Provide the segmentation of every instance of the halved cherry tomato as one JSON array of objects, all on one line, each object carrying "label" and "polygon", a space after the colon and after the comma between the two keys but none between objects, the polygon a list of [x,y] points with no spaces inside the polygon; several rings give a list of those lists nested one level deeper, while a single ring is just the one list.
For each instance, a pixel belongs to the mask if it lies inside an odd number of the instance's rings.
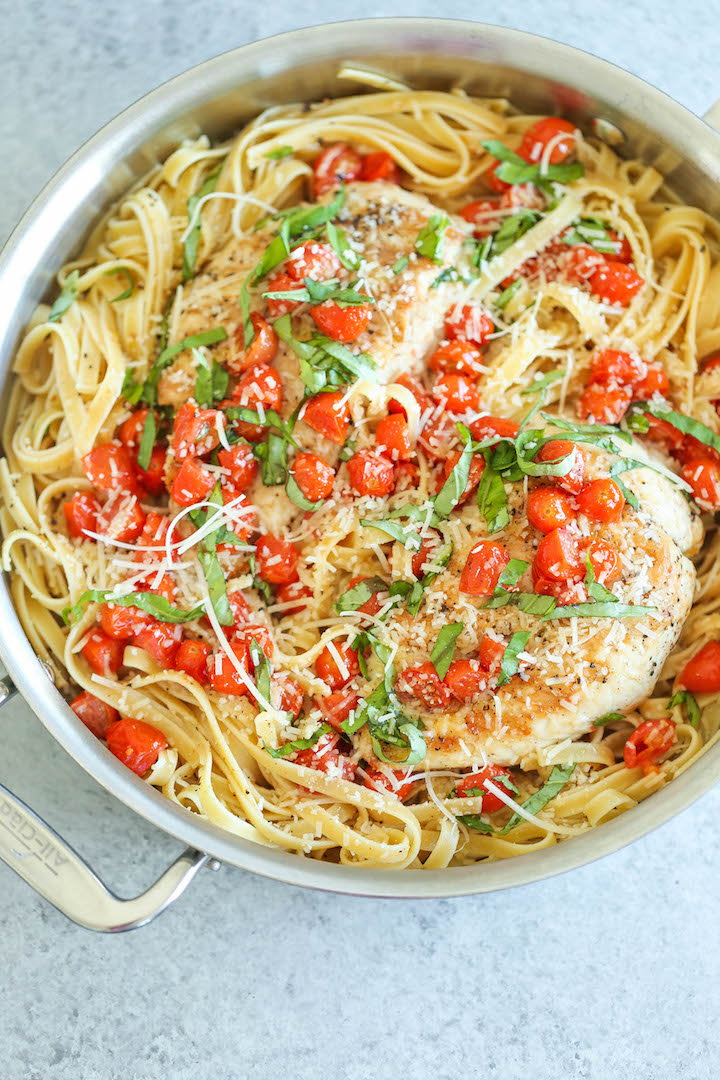
[{"label": "halved cherry tomato", "polygon": [[273,366],[256,365],[245,373],[236,386],[233,395],[233,401],[241,406],[256,409],[259,404],[265,409],[272,409],[279,413],[283,402],[283,389],[280,375]]},{"label": "halved cherry tomato", "polygon": [[116,673],[122,665],[124,647],[121,642],[110,637],[100,629],[94,628],[89,633],[86,640],[81,649],[82,654],[93,671],[97,674],[107,677]]},{"label": "halved cherry tomato", "polygon": [[394,486],[394,472],[392,463],[385,458],[367,451],[360,451],[352,456],[347,463],[350,482],[353,489],[359,496],[366,496],[379,497],[390,493]]},{"label": "halved cherry tomato", "polygon": [[479,441],[485,441],[497,436],[497,441],[503,438],[515,438],[519,431],[519,425],[514,421],[504,418],[492,416],[484,416],[472,422],[469,426],[473,438]]},{"label": "halved cherry tomato", "polygon": [[[138,545],[134,557],[136,561],[141,562],[147,561],[152,558],[152,552],[143,550],[147,548],[156,549],[165,553],[166,539],[170,524],[169,518],[154,511],[150,511],[147,516],[141,533],[138,539]],[[173,542],[178,542],[179,537],[173,532]],[[171,551],[171,561],[173,556]]]},{"label": "halved cherry tomato", "polygon": [[[467,483],[464,492],[459,501],[458,505],[461,505],[470,495],[478,485],[485,469],[485,460],[483,455],[479,453],[472,455]],[[439,488],[448,477],[461,457],[461,451],[455,451],[449,455],[444,464],[443,470],[443,474],[439,482]]]},{"label": "halved cherry tomato", "polygon": [[413,787],[412,773],[408,771],[393,770],[393,776],[398,783],[395,786],[386,774],[367,765],[363,780],[364,786],[369,789],[383,794],[388,793],[397,797],[400,801],[404,801],[410,793]]},{"label": "halved cherry tomato", "polygon": [[245,442],[238,442],[229,450],[222,449],[218,454],[218,461],[221,466],[229,470],[233,487],[239,493],[247,490],[255,478],[258,468],[258,462],[252,451],[251,447]]},{"label": "halved cherry tomato", "polygon": [[322,736],[315,746],[298,752],[293,760],[296,764],[340,778],[350,781],[354,778],[355,766],[349,757],[337,750],[338,735],[329,734]]},{"label": "halved cherry tomato", "polygon": [[167,454],[165,446],[158,442],[153,447],[147,469],[143,469],[136,463],[136,474],[140,484],[147,492],[153,495],[159,495],[165,489],[165,467]]},{"label": "halved cherry tomato", "polygon": [[527,506],[527,517],[532,526],[545,534],[568,524],[575,519],[576,515],[569,495],[558,489],[547,486],[537,488],[528,493]]},{"label": "halved cherry tomato", "polygon": [[225,425],[225,416],[216,409],[202,409],[191,403],[187,402],[180,406],[175,418],[173,429],[173,452],[176,460],[181,461],[187,457],[199,457],[210,453],[219,444],[218,424]]},{"label": "halved cherry tomato", "polygon": [[103,632],[113,639],[128,641],[145,626],[151,617],[135,606],[123,606],[111,602],[100,605],[99,612],[99,622]]},{"label": "halved cherry tomato", "polygon": [[454,661],[451,663],[445,678],[445,683],[453,697],[462,702],[467,702],[475,699],[487,688],[488,680],[488,673],[482,669],[478,660],[463,659]]},{"label": "halved cherry tomato", "polygon": [[480,643],[478,651],[478,661],[480,665],[485,671],[492,672],[498,670],[505,651],[506,646],[505,642],[499,642],[485,633]]},{"label": "halved cherry tomato", "polygon": [[[243,696],[248,695],[250,691],[231,659],[225,652],[218,652],[209,660],[208,671],[211,688],[217,692],[230,696]],[[248,643],[244,639],[229,642],[230,649],[236,657],[241,668],[248,679],[252,679],[251,673],[253,669],[250,661]]]},{"label": "halved cherry tomato", "polygon": [[399,698],[403,701],[417,699],[428,709],[433,710],[447,707],[451,699],[451,694],[448,686],[439,676],[432,663],[428,662],[415,667],[405,669],[398,678],[396,685],[396,691]]},{"label": "halved cherry tomato", "polygon": [[[425,391],[420,383],[406,374],[402,373],[395,379],[395,383],[410,391],[418,404],[421,415],[429,410],[433,405],[432,399]],[[388,410],[392,413],[400,413],[406,416],[407,415],[405,407],[401,402],[395,399],[391,399],[388,404]]]},{"label": "halved cherry tomato", "polygon": [[589,245],[578,244],[570,246],[564,245],[565,250],[560,253],[556,260],[557,270],[546,275],[550,278],[559,276],[571,283],[583,283],[588,281],[598,269],[605,267],[606,261],[604,257]]},{"label": "halved cherry tomato", "polygon": [[479,304],[466,304],[461,306],[457,305],[449,309],[445,316],[444,325],[446,337],[452,340],[463,340],[480,347],[494,331],[494,323]]},{"label": "halved cherry tomato", "polygon": [[469,410],[474,411],[479,410],[480,398],[477,386],[464,375],[456,373],[443,373],[436,381],[432,391],[433,398],[442,404],[449,413],[463,413]]},{"label": "halved cherry tomato", "polygon": [[588,602],[589,596],[586,587],[582,581],[569,582],[565,581],[557,581],[542,577],[534,578],[533,590],[536,594],[554,596],[558,606],[565,606]]},{"label": "halved cherry tomato", "polygon": [[133,459],[125,446],[119,446],[113,443],[108,443],[97,446],[82,458],[82,467],[85,475],[95,488],[105,491],[121,491],[137,495],[139,489],[136,480]]},{"label": "halved cherry tomato", "polygon": [[310,309],[309,313],[322,333],[336,341],[344,343],[354,342],[366,329],[372,317],[372,305],[365,303],[342,308],[334,301],[328,300]]},{"label": "halved cherry tomato", "polygon": [[141,535],[146,520],[146,516],[135,495],[115,494],[103,506],[98,516],[97,523],[98,532],[119,542],[130,543],[134,541]]},{"label": "halved cherry tomato", "polygon": [[619,251],[613,255],[613,260],[624,263],[628,263],[632,262],[633,254],[631,246],[627,238],[618,234],[613,230],[608,229],[607,232],[613,242],[619,245]]},{"label": "halved cherry tomato", "polygon": [[[245,347],[245,332],[243,323],[239,326],[232,338],[231,349],[227,364],[228,369],[235,373],[243,372],[256,365],[266,365],[271,364],[277,352],[278,346],[278,336],[271,324],[258,313],[254,312],[249,315],[255,335],[249,345]],[[269,306],[274,301],[268,301]],[[279,287],[276,291],[282,291]]]},{"label": "halved cherry tomato", "polygon": [[496,199],[489,198],[474,201],[462,208],[459,212],[462,217],[474,225],[473,235],[479,239],[484,237],[494,230],[495,224],[500,221],[499,204]]},{"label": "halved cherry tomato", "polygon": [[480,541],[471,548],[461,575],[460,584],[460,591],[470,595],[483,595],[492,594],[497,584],[500,575],[510,561],[510,554],[504,545],[490,541]]},{"label": "halved cherry tomato", "polygon": [[649,423],[649,429],[645,434],[645,438],[663,445],[673,454],[683,445],[684,439],[684,435],[675,426],[646,412],[646,417]]},{"label": "halved cherry tomato", "polygon": [[120,426],[116,433],[120,441],[131,453],[134,458],[140,443],[145,423],[150,411],[148,408],[142,408],[134,411]]},{"label": "halved cherry tomato", "polygon": [[648,365],[645,376],[633,384],[633,399],[639,401],[647,401],[656,394],[666,398],[670,387],[669,378],[662,368],[654,365]]},{"label": "halved cherry tomato", "polygon": [[133,644],[144,650],[163,668],[174,668],[174,662],[182,637],[182,627],[178,624],[161,622],[149,616],[146,625],[133,636]]},{"label": "halved cherry tomato", "polygon": [[720,465],[708,456],[688,461],[682,466],[681,474],[692,489],[694,499],[701,505],[713,509],[720,507]]},{"label": "halved cherry tomato", "polygon": [[265,534],[258,539],[256,547],[256,562],[258,575],[264,580],[272,584],[284,584],[297,580],[297,564],[299,557],[299,552],[294,543],[282,539],[270,534]]},{"label": "halved cherry tomato", "polygon": [[87,691],[82,691],[70,704],[70,706],[82,722],[97,738],[104,739],[109,725],[119,720],[119,714],[116,709]]},{"label": "halved cherry tomato", "polygon": [[471,341],[463,340],[458,338],[440,346],[429,358],[428,365],[431,370],[444,373],[453,372],[464,375],[477,377],[481,373],[483,355],[481,349]]},{"label": "halved cherry tomato", "polygon": [[357,707],[359,700],[359,695],[352,691],[340,690],[318,699],[317,703],[325,721],[338,731],[342,731],[342,724]]},{"label": "halved cherry tomato", "polygon": [[608,260],[604,266],[598,268],[589,280],[591,292],[595,295],[613,305],[627,306],[645,283],[644,279],[637,274],[633,268],[621,262]]},{"label": "halved cherry tomato", "polygon": [[254,640],[268,659],[272,658],[274,650],[274,643],[270,630],[262,624],[248,624],[236,632],[232,640],[233,646],[239,646],[244,645],[247,651],[248,664],[248,670],[252,670],[254,666],[251,653],[251,644]]},{"label": "halved cherry tomato", "polygon": [[[387,595],[383,589],[372,593],[369,599],[360,607],[356,610],[369,615],[375,615],[383,606],[387,599]],[[355,577],[349,581],[347,588],[349,590],[363,581],[367,579],[361,575]]]},{"label": "halved cherry tomato", "polygon": [[304,698],[304,692],[302,686],[295,680],[287,677],[283,677],[277,680],[276,684],[279,690],[279,698],[278,709],[283,712],[288,713],[296,720],[302,711]]},{"label": "halved cherry tomato", "polygon": [[276,603],[285,604],[295,600],[293,607],[289,607],[277,614],[281,617],[297,613],[307,608],[307,601],[313,594],[311,589],[302,584],[299,580],[278,586],[276,594]]},{"label": "halved cherry tomato", "polygon": [[97,520],[101,507],[97,499],[92,495],[86,492],[76,492],[69,500],[63,503],[63,508],[70,537],[75,538],[88,539],[85,535],[86,531],[97,532]]},{"label": "halved cherry tomato", "polygon": [[399,184],[401,177],[401,171],[393,159],[388,153],[381,151],[369,153],[363,158],[360,179],[367,182],[380,181]]},{"label": "halved cherry tomato", "polygon": [[334,442],[341,445],[345,440],[348,431],[350,411],[344,393],[339,392],[323,392],[309,399],[302,414],[302,419],[315,431]]},{"label": "halved cherry tomato", "polygon": [[708,460],[720,463],[720,453],[712,447],[705,444],[691,435],[684,435],[680,446],[671,450],[672,455],[681,463],[686,464],[694,460]]},{"label": "halved cherry tomato", "polygon": [[672,746],[675,740],[676,724],[666,717],[654,720],[647,720],[639,725],[625,743],[623,754],[625,764],[627,768],[641,767],[646,774],[656,770],[656,763]]},{"label": "halved cherry tomato", "polygon": [[[285,272],[278,272],[268,279],[265,292],[283,292],[300,291],[301,284]],[[277,298],[267,297],[266,300],[269,314],[273,318],[278,318],[285,314],[294,312],[304,301],[285,298]]]},{"label": "halved cherry tomato", "polygon": [[321,456],[307,452],[300,452],[296,456],[292,465],[291,471],[302,493],[312,503],[329,498],[334,487],[335,471]]},{"label": "halved cherry tomato", "polygon": [[[333,690],[340,690],[360,672],[357,651],[353,649],[349,643],[339,643],[335,642],[333,652],[329,647],[325,647],[315,661],[316,676]],[[338,653],[341,660],[340,665],[335,657],[334,651]]]},{"label": "halved cherry tomato", "polygon": [[497,192],[505,192],[511,185],[504,181],[498,178],[496,174],[502,163],[496,159],[485,173],[485,180],[491,189]]},{"label": "halved cherry tomato", "polygon": [[628,385],[633,385],[644,377],[647,371],[647,365],[641,360],[628,353],[612,349],[605,349],[595,354],[591,369],[590,381],[602,385],[612,382]]},{"label": "halved cherry tomato", "polygon": [[573,464],[569,472],[564,475],[546,477],[547,482],[572,494],[577,494],[583,486],[586,466],[586,455],[580,446],[568,440],[559,439],[550,441],[542,446],[536,457],[536,462],[556,462],[565,458],[574,452],[575,456]]},{"label": "halved cherry tomato", "polygon": [[555,529],[544,537],[539,546],[535,556],[533,567],[538,577],[562,582],[580,580],[584,577],[585,571],[584,560],[576,539],[564,529]]},{"label": "halved cherry tomato", "polygon": [[625,504],[625,498],[619,486],[610,478],[592,480],[583,487],[577,496],[578,510],[590,519],[605,522],[614,522],[620,520]]},{"label": "halved cherry tomato", "polygon": [[621,575],[620,562],[617,552],[609,544],[602,540],[595,540],[583,543],[583,547],[590,560],[597,581],[605,585],[612,583]]},{"label": "halved cherry tomato", "polygon": [[203,686],[208,680],[208,663],[212,650],[209,644],[198,640],[186,638],[182,641],[174,659],[174,670],[183,671]]},{"label": "halved cherry tomato", "polygon": [[583,392],[578,404],[578,414],[581,419],[590,419],[597,423],[616,424],[622,419],[632,399],[632,390],[627,386],[609,386],[590,383]]},{"label": "halved cherry tomato", "polygon": [[311,240],[292,250],[286,261],[286,272],[295,282],[302,282],[306,277],[316,281],[323,281],[334,277],[341,268],[341,263],[334,250],[330,245]]},{"label": "halved cherry tomato", "polygon": [[235,590],[228,593],[228,600],[233,618],[233,632],[239,632],[249,621],[253,614],[253,610],[240,590]]},{"label": "halved cherry tomato", "polygon": [[542,158],[549,144],[555,140],[555,144],[550,152],[548,160],[550,164],[556,164],[565,160],[572,150],[576,135],[576,130],[573,124],[566,120],[554,117],[547,117],[536,122],[525,132],[518,152],[520,156],[529,162],[538,163]]},{"label": "halved cherry tomato", "polygon": [[440,534],[435,530],[430,530],[422,541],[420,549],[412,555],[411,567],[413,575],[419,579],[424,574],[424,567],[427,562],[432,562],[433,555],[437,552],[443,542]]},{"label": "halved cherry tomato", "polygon": [[679,678],[679,684],[694,693],[714,693],[720,691],[720,641],[713,640],[706,643],[685,666]]},{"label": "halved cherry tomato", "polygon": [[335,143],[325,149],[314,163],[313,168],[314,175],[313,188],[313,194],[315,199],[336,186],[342,181],[349,183],[360,179],[362,172],[362,159],[360,155],[345,143]]},{"label": "halved cherry tomato", "polygon": [[167,748],[167,739],[157,728],[142,721],[128,718],[122,718],[108,727],[106,736],[108,748],[113,754],[137,775],[143,775],[155,764],[161,752]]},{"label": "halved cherry tomato", "polygon": [[423,427],[418,438],[418,442],[427,456],[436,461],[445,461],[452,448],[457,442],[457,427],[452,415],[447,412],[442,412],[426,422]]},{"label": "halved cherry tomato", "polygon": [[401,413],[392,413],[381,419],[375,431],[375,442],[378,453],[388,457],[393,461],[406,460],[413,454],[411,437],[406,419]]},{"label": "halved cherry tomato", "polygon": [[186,507],[191,506],[203,500],[215,485],[217,476],[204,467],[203,462],[196,458],[185,458],[172,484],[171,493],[172,498],[179,506]]},{"label": "halved cherry tomato", "polygon": [[508,796],[512,797],[512,789],[504,784],[503,779],[512,781],[511,774],[508,769],[498,765],[490,764],[478,772],[467,775],[456,783],[456,790],[459,797],[472,797],[477,790],[482,794],[482,813],[492,813],[502,808],[506,805],[494,792],[488,791],[484,788],[485,781],[489,781],[496,786],[502,789]]}]

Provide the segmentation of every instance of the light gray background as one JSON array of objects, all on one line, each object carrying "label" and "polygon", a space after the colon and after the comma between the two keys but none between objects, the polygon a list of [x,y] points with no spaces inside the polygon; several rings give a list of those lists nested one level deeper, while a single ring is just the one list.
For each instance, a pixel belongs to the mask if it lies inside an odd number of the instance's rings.
[{"label": "light gray background", "polygon": [[[5,1080],[271,1080],[384,1080],[464,1077],[601,1080],[695,1080],[718,1076],[718,826],[720,788],[668,825],[621,853],[564,877],[504,894],[442,902],[371,901],[303,892],[229,869],[203,873],[177,905],[148,928],[114,939],[92,936],[71,925],[0,864],[0,1076]],[[698,113],[720,95],[718,11],[705,0],[575,0],[403,2],[334,8],[305,0],[259,4],[244,0],[185,1],[0,0],[0,240],[66,155],[114,114],[161,81],[208,57],[261,36],[334,17],[438,14],[500,23],[562,39],[608,58],[661,87]],[[180,847],[110,798],[61,751],[22,702],[2,710],[0,778],[56,825],[120,893],[143,889],[178,852]]]}]

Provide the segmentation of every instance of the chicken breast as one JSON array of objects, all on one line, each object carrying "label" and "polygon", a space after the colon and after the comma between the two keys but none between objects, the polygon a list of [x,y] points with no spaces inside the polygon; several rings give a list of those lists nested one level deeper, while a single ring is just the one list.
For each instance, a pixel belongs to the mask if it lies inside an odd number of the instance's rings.
[{"label": "chicken breast", "polygon": [[[483,599],[459,592],[460,574],[472,545],[487,536],[485,523],[474,504],[466,507],[457,520],[445,526],[446,537],[453,540],[455,550],[447,567],[428,588],[419,615],[411,617],[404,610],[388,620],[388,641],[398,644],[395,665],[402,681],[402,670],[425,663],[442,626],[461,621],[465,626],[457,641],[455,659],[474,657],[485,633],[507,642],[516,631],[530,632],[518,673],[499,689],[487,688],[476,700],[439,711],[425,711],[418,701],[408,704],[408,712],[424,718],[429,767],[466,767],[487,761],[535,768],[540,751],[565,739],[573,739],[591,730],[594,721],[608,712],[628,710],[649,695],[688,615],[693,598],[696,571],[673,536],[694,550],[703,530],[670,480],[645,468],[634,473],[632,482],[642,500],[638,512],[626,504],[621,521],[600,525],[580,516],[571,528],[582,537],[606,540],[620,555],[621,575],[610,588],[622,604],[642,605],[655,610],[636,618],[576,618],[544,621],[513,606],[485,609]],[[512,523],[492,538],[506,545],[512,557],[531,562],[541,537],[527,523],[523,486],[516,483],[508,497]],[[588,477],[607,476],[613,457],[600,452],[589,455]],[[533,591],[529,570],[518,584],[521,592]]]}]

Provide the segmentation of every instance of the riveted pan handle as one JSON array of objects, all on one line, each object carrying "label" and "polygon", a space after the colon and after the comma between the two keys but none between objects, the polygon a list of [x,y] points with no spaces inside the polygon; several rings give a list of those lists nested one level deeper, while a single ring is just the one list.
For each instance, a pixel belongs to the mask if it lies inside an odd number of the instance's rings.
[{"label": "riveted pan handle", "polygon": [[[0,783],[0,858],[41,895],[74,922],[90,930],[111,933],[131,930],[146,924],[167,908],[185,889],[204,865],[217,870],[220,864],[205,854],[188,847],[153,885],[138,897],[123,900],[109,890],[88,865],[63,838],[16,796]],[[0,707],[17,692],[11,680],[6,676],[0,679]]]}]

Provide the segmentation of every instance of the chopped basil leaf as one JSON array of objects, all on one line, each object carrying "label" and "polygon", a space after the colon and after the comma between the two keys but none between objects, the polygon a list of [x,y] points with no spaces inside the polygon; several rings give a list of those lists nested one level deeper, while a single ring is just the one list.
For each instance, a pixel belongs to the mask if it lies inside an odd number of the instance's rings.
[{"label": "chopped basil leaf", "polygon": [[523,652],[530,635],[529,631],[521,631],[513,634],[503,653],[497,687],[503,686],[513,676],[517,673],[519,665],[519,654]]},{"label": "chopped basil leaf", "polygon": [[415,250],[421,255],[438,264],[442,263],[442,254],[445,232],[450,223],[449,218],[444,214],[433,214],[426,225],[421,230],[414,244]]},{"label": "chopped basil leaf", "polygon": [[227,419],[232,422],[239,420],[247,423],[275,429],[289,442],[296,448],[297,444],[292,434],[294,420],[286,422],[277,412],[271,409],[264,409],[262,417],[257,410],[242,406],[231,406],[224,410]]},{"label": "chopped basil leaf", "polygon": [[[427,572],[421,579],[413,584],[409,592],[406,607],[409,614],[416,615],[420,608],[425,590],[442,570]],[[448,564],[453,551],[453,545],[452,541],[448,541],[430,557],[432,564],[445,568]]]},{"label": "chopped basil leaf", "polygon": [[255,677],[255,683],[259,694],[266,702],[270,703],[272,669],[269,661],[265,654],[259,641],[255,638],[251,637],[249,645],[250,658],[253,664]]},{"label": "chopped basil leaf", "polygon": [[443,283],[460,281],[464,284],[470,284],[470,281],[463,277],[455,266],[445,267],[432,283],[430,287],[434,289],[438,287]]},{"label": "chopped basil leaf", "polygon": [[610,476],[620,489],[627,503],[635,510],[639,510],[639,501],[633,492],[629,490],[620,478],[620,474],[627,471],[642,465],[642,463],[627,459],[620,459],[612,464],[610,471]]},{"label": "chopped basil leaf", "polygon": [[579,163],[548,165],[542,170],[540,163],[530,164],[496,140],[487,140],[482,142],[482,146],[494,157],[502,163],[495,171],[495,175],[501,180],[512,185],[517,185],[541,181],[554,181],[566,183],[579,179],[584,175],[584,167]]},{"label": "chopped basil leaf", "polygon": [[362,263],[362,256],[351,248],[345,232],[331,221],[326,223],[326,230],[329,242],[334,251],[344,268],[351,271],[357,271]]},{"label": "chopped basil leaf", "polygon": [[380,740],[388,742],[387,734],[381,726],[369,725],[374,754],[382,761],[394,765],[401,765],[407,767],[417,764],[425,758],[427,750],[426,742],[421,733],[412,722],[409,721],[398,726],[398,730],[404,738],[403,743],[394,742],[395,745],[405,745],[409,748],[407,755],[401,760],[386,756],[380,744]]},{"label": "chopped basil leaf", "polygon": [[269,584],[257,575],[256,568],[256,558],[255,553],[253,550],[249,555],[248,560],[254,588],[259,592],[267,604],[272,603],[272,591]]},{"label": "chopped basil leaf", "polygon": [[255,456],[261,460],[261,478],[264,486],[277,486],[284,483],[288,475],[287,463],[288,443],[284,436],[271,431],[265,441],[255,445],[254,450]]},{"label": "chopped basil leaf", "polygon": [[161,373],[171,363],[175,356],[186,350],[205,345],[211,345],[226,339],[228,335],[223,326],[193,335],[183,339],[173,345],[165,347],[156,359],[144,384],[140,398],[145,404],[155,405],[157,397],[157,387]]},{"label": "chopped basil leaf", "polygon": [[482,606],[487,609],[495,609],[505,606],[516,606],[525,613],[542,617],[546,616],[555,609],[557,602],[554,597],[535,593],[521,593],[501,590],[497,591],[494,596]]},{"label": "chopped basil leaf", "polygon": [[195,400],[200,407],[207,408],[226,397],[229,383],[229,373],[213,357],[210,361],[199,349],[193,348],[193,355],[196,361],[196,379],[194,391]]},{"label": "chopped basil leaf", "polygon": [[509,515],[505,488],[501,477],[490,464],[486,464],[478,488],[478,506],[486,521],[487,529],[489,535],[501,530],[509,524]]},{"label": "chopped basil leaf", "polygon": [[620,712],[610,712],[605,714],[593,722],[593,726],[600,727],[622,720],[626,720],[626,715]]},{"label": "chopped basil leaf", "polygon": [[307,341],[300,341],[293,336],[290,315],[284,315],[272,324],[277,334],[295,353],[300,359],[300,373],[303,381],[312,394],[316,394],[327,386],[342,386],[360,379],[367,379],[377,383],[378,376],[375,364],[371,357],[365,353],[356,354],[344,345],[323,335],[315,335]]},{"label": "chopped basil leaf", "polygon": [[516,213],[504,219],[499,229],[494,234],[492,240],[492,256],[499,255],[511,246],[540,220],[541,216],[538,212],[523,208]]},{"label": "chopped basil leaf", "polygon": [[568,245],[587,244],[602,253],[617,255],[620,250],[621,244],[613,239],[605,224],[597,218],[584,218],[575,222],[570,231],[562,237],[562,242]]},{"label": "chopped basil leaf", "polygon": [[341,308],[375,302],[373,298],[357,291],[355,287],[358,283],[354,282],[347,285],[339,283],[336,278],[321,282],[308,278],[304,278],[304,286],[288,290],[264,292],[263,297],[267,299],[293,300],[299,302],[321,303],[327,300],[332,300]]},{"label": "chopped basil leaf", "polygon": [[76,603],[63,609],[62,616],[67,625],[75,623],[89,603],[110,603],[120,606],[135,606],[163,622],[172,623],[184,623],[200,618],[204,610],[201,604],[189,610],[183,610],[171,605],[164,596],[148,591],[127,593],[120,596],[112,595],[112,589],[98,590],[94,589],[85,591]]},{"label": "chopped basil leaf", "polygon": [[586,553],[585,557],[586,573],[584,578],[588,594],[593,600],[598,602],[619,603],[618,597],[617,597],[597,580],[589,555]]},{"label": "chopped basil leaf", "polygon": [[264,744],[264,750],[274,758],[283,758],[297,751],[307,749],[316,744],[322,736],[332,730],[329,724],[323,723],[312,735],[304,739],[298,739],[284,744],[278,749],[274,749]]},{"label": "chopped basil leaf", "polygon": [[335,611],[339,614],[350,611],[356,611],[366,604],[376,593],[388,590],[388,584],[381,577],[373,576],[362,580],[342,594],[334,606]]},{"label": "chopped basil leaf", "polygon": [[521,287],[523,281],[522,277],[519,277],[505,288],[500,294],[494,302],[494,306],[499,310],[503,310]]},{"label": "chopped basil leaf", "polygon": [[392,273],[397,276],[404,271],[408,267],[409,263],[409,258],[407,255],[403,255],[395,263],[392,268]]},{"label": "chopped basil leaf", "polygon": [[508,563],[499,576],[497,586],[498,589],[510,589],[516,586],[521,578],[528,568],[530,564],[524,560],[513,558]]},{"label": "chopped basil leaf", "polygon": [[465,444],[459,458],[434,500],[434,506],[435,514],[440,518],[448,517],[454,508],[458,505],[466,490],[472,461],[473,449],[472,434],[461,424],[457,425],[465,439]]},{"label": "chopped basil leaf", "polygon": [[373,528],[385,533],[401,543],[410,550],[415,552],[419,551],[422,545],[422,539],[417,531],[396,521],[387,519],[380,519],[374,520],[360,519],[361,526]]},{"label": "chopped basil leaf", "polygon": [[283,220],[280,231],[269,244],[252,274],[252,280],[257,281],[264,277],[287,257],[293,247],[311,237],[314,231],[322,228],[338,214],[344,202],[346,189],[342,186],[331,203],[324,205],[314,205],[304,208],[291,208],[273,216]]},{"label": "chopped basil leaf", "polygon": [[348,461],[354,455],[356,446],[356,440],[349,439],[343,446],[340,452],[339,459],[344,462]]},{"label": "chopped basil leaf", "polygon": [[431,661],[439,678],[443,680],[447,674],[454,655],[457,639],[464,629],[464,623],[459,622],[446,625],[440,631],[430,656]]},{"label": "chopped basil leaf", "polygon": [[271,160],[280,159],[292,155],[294,152],[294,148],[288,145],[284,145],[265,152],[263,156]]},{"label": "chopped basil leaf", "polygon": [[125,373],[121,391],[124,398],[131,404],[137,404],[140,400],[143,389],[143,384],[135,380],[131,370],[129,367]]},{"label": "chopped basil leaf", "polygon": [[697,727],[701,714],[701,710],[694,695],[690,692],[686,690],[679,690],[673,694],[669,701],[669,707],[684,706],[688,722],[694,727]]},{"label": "chopped basil leaf", "polygon": [[67,311],[77,298],[78,292],[78,283],[80,275],[78,270],[74,270],[67,277],[63,285],[61,292],[54,302],[47,319],[48,322],[55,322],[59,320],[63,314]]},{"label": "chopped basil leaf", "polygon": [[246,349],[251,345],[255,335],[255,331],[250,316],[251,298],[248,287],[249,278],[245,278],[241,286],[238,301],[240,308],[243,321],[244,337],[244,345]]},{"label": "chopped basil leaf", "polygon": [[111,304],[131,297],[134,292],[134,280],[129,270],[124,267],[116,267],[105,272],[105,276],[110,276],[125,275],[129,283],[127,288],[122,292],[110,300]]},{"label": "chopped basil leaf", "polygon": [[214,191],[223,165],[222,160],[206,178],[196,193],[190,196],[187,201],[188,222],[191,226],[185,241],[183,250],[182,281],[186,282],[194,276],[201,233],[200,213],[198,206],[203,197]]},{"label": "chopped basil leaf", "polygon": [[556,382],[562,380],[565,376],[565,372],[561,370],[554,370],[544,375],[536,374],[531,384],[520,391],[520,395],[526,395],[540,393],[544,392],[547,388]]},{"label": "chopped basil leaf", "polygon": [[146,471],[149,466],[157,432],[157,425],[154,410],[150,409],[144,423],[136,459],[138,467]]},{"label": "chopped basil leaf", "polygon": [[601,602],[581,603],[573,605],[560,606],[545,616],[545,620],[556,620],[575,617],[602,618],[633,618],[655,613],[657,608],[638,605],[628,605],[620,603],[615,600],[611,602]]},{"label": "chopped basil leaf", "polygon": [[[521,805],[526,812],[535,816],[552,800],[556,797],[569,780],[575,768],[574,764],[554,767],[547,782]],[[458,820],[467,826],[481,832],[500,836],[504,836],[525,819],[519,814],[515,812],[505,826],[500,829],[496,829],[491,825],[483,821],[479,815],[459,815]]]},{"label": "chopped basil leaf", "polygon": [[324,499],[314,502],[309,501],[301,490],[292,472],[289,472],[285,489],[287,495],[293,503],[303,510],[310,512],[315,511],[322,507]]},{"label": "chopped basil leaf", "polygon": [[211,603],[219,622],[223,626],[232,626],[234,621],[227,594],[226,581],[215,550],[207,550],[204,546],[208,538],[206,536],[201,543],[203,547],[198,551],[197,556],[207,584]]},{"label": "chopped basil leaf", "polygon": [[656,405],[645,402],[641,408],[657,418],[670,424],[685,435],[690,435],[702,443],[720,451],[720,437],[702,422],[684,414],[673,411],[662,405]]}]

